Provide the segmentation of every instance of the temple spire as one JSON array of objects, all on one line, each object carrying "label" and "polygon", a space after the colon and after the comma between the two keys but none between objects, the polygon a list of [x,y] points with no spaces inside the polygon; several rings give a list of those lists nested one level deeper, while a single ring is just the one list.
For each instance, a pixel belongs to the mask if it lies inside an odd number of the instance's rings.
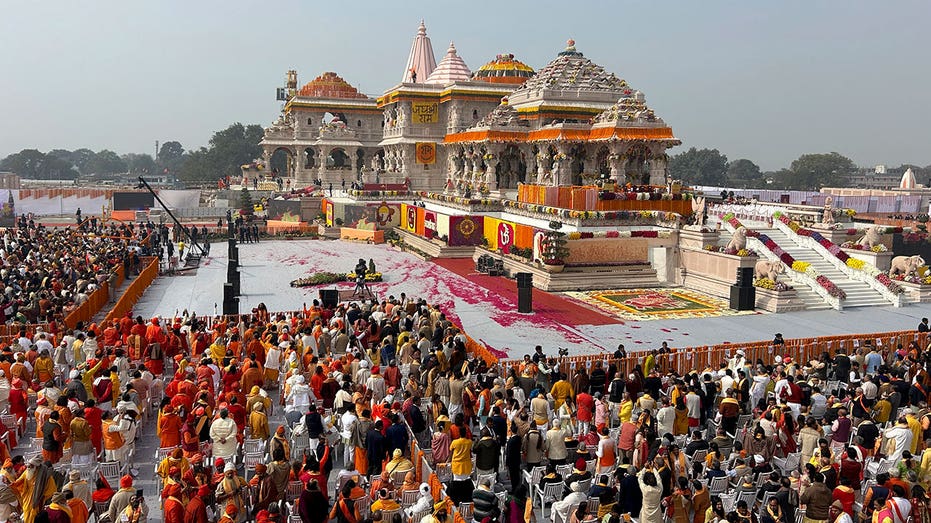
[{"label": "temple spire", "polygon": [[409,56],[402,79],[402,83],[413,83],[418,82],[423,83],[436,67],[436,62],[435,57],[430,39],[427,35],[424,21],[422,19],[419,26],[417,34],[414,38]]}]

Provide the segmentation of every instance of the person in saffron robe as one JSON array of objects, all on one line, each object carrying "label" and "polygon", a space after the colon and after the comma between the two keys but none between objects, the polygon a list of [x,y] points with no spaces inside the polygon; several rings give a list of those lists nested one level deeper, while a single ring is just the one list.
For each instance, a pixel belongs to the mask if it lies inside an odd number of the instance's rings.
[{"label": "person in saffron robe", "polygon": [[63,492],[66,501],[72,513],[71,523],[87,523],[89,516],[89,510],[86,504],[82,499],[75,497],[74,492],[70,490],[66,489]]},{"label": "person in saffron robe", "polygon": [[184,523],[208,523],[208,518],[206,510],[206,506],[204,500],[208,498],[211,493],[209,485],[200,485],[197,490],[196,495],[192,497],[185,508],[184,517]]},{"label": "person in saffron robe", "polygon": [[167,496],[165,499],[163,509],[165,523],[184,523],[185,517],[185,506],[182,500],[182,488],[177,484],[165,485],[164,492]]},{"label": "person in saffron robe", "polygon": [[13,488],[20,492],[20,503],[22,507],[22,518],[24,523],[34,523],[36,516],[45,506],[46,502],[57,490],[51,474],[51,467],[46,466],[41,457],[37,456],[29,461],[25,470],[13,485]]}]

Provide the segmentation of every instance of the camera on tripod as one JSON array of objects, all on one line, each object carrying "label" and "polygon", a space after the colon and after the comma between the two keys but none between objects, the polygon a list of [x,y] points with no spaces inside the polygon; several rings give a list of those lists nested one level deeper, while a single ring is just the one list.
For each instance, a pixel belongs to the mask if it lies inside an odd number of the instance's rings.
[{"label": "camera on tripod", "polygon": [[569,355],[569,349],[567,348],[558,347],[558,353],[559,357],[565,357]]}]

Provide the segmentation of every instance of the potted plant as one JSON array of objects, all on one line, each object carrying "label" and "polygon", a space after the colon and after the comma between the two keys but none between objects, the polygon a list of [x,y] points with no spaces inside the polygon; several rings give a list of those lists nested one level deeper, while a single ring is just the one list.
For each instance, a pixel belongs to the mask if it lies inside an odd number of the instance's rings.
[{"label": "potted plant", "polygon": [[566,234],[560,231],[563,224],[559,221],[554,220],[549,222],[549,231],[545,232],[545,237],[543,243],[543,263],[544,267],[547,271],[555,273],[562,272],[565,266],[565,258],[569,255]]}]

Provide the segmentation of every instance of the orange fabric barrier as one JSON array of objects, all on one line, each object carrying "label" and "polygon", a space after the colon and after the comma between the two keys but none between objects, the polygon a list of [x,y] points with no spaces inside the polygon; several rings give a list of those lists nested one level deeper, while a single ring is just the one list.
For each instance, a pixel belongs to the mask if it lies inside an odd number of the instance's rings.
[{"label": "orange fabric barrier", "polygon": [[158,258],[150,257],[152,258],[143,258],[143,263],[147,262],[146,266],[124,292],[107,315],[104,321],[105,325],[111,323],[113,319],[122,318],[128,312],[130,312],[138,300],[155,279],[158,275]]},{"label": "orange fabric barrier", "polygon": [[466,334],[466,341],[465,345],[468,352],[475,354],[483,359],[489,367],[497,363],[498,363],[498,358],[493,355],[483,344],[477,342],[472,338]]},{"label": "orange fabric barrier", "polygon": [[73,310],[65,317],[64,322],[67,328],[74,328],[78,322],[88,322],[101,310],[106,306],[109,301],[109,287],[107,282],[102,282],[98,289],[93,292],[85,302]]},{"label": "orange fabric barrier", "polygon": [[135,222],[136,211],[132,210],[115,210],[110,212],[110,218],[112,219],[129,222]]},{"label": "orange fabric barrier", "polygon": [[340,228],[340,239],[360,240],[371,241],[374,243],[384,243],[384,231],[380,230],[371,230],[348,228],[342,227],[344,228]]},{"label": "orange fabric barrier", "polygon": [[415,439],[411,443],[411,455],[415,456],[415,460],[414,467],[416,477],[416,481],[423,482],[422,475],[422,464],[425,456],[423,451],[420,450]]}]

